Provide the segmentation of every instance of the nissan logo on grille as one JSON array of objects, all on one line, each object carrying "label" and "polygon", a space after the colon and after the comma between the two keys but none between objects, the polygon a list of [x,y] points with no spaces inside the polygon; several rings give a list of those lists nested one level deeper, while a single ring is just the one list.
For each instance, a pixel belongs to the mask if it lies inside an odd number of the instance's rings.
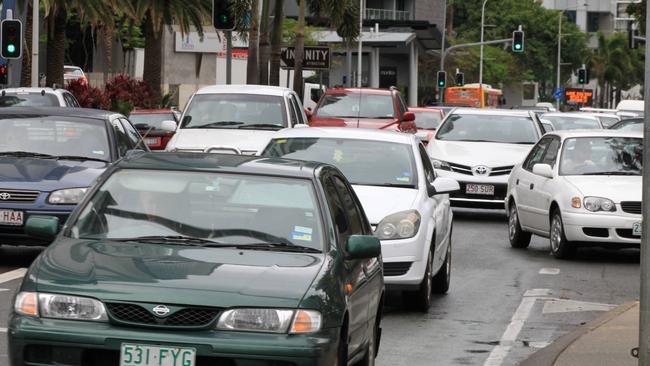
[{"label": "nissan logo on grille", "polygon": [[1,192],[0,195],[0,200],[6,201],[10,199],[11,198],[11,194],[10,194],[6,192]]},{"label": "nissan logo on grille", "polygon": [[157,305],[157,306],[152,309],[152,310],[156,315],[160,316],[164,316],[170,313],[170,309],[164,305]]},{"label": "nissan logo on grille", "polygon": [[483,165],[481,165],[473,168],[473,171],[475,175],[487,175],[489,172],[489,168]]}]

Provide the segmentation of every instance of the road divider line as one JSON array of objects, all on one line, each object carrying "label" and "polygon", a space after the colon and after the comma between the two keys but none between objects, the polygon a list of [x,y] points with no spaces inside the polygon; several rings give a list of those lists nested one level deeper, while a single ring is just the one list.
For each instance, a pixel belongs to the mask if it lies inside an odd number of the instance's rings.
[{"label": "road divider line", "polygon": [[23,277],[27,271],[27,268],[18,268],[18,269],[7,272],[0,274],[0,283],[3,283],[12,281]]},{"label": "road divider line", "polygon": [[560,274],[560,269],[558,268],[542,268],[541,270],[540,268],[539,274],[546,275],[556,275]]},{"label": "road divider line", "polygon": [[530,315],[537,300],[547,298],[552,292],[547,289],[533,289],[525,292],[523,298],[517,309],[513,315],[509,324],[503,334],[499,343],[490,353],[483,366],[499,366],[503,364],[526,321]]}]

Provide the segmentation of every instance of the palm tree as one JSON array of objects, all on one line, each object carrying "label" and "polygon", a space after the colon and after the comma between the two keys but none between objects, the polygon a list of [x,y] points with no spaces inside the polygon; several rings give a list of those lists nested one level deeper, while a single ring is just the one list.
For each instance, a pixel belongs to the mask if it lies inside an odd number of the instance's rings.
[{"label": "palm tree", "polygon": [[302,75],[303,69],[304,49],[305,31],[305,0],[298,0],[299,10],[299,16],[298,25],[296,30],[295,43],[295,58],[293,86],[294,91],[301,97],[303,94],[303,79]]},{"label": "palm tree", "polygon": [[249,46],[247,69],[247,84],[259,84],[259,66],[258,62],[259,48],[259,38],[260,34],[259,23],[260,18],[259,15],[259,0],[251,0],[249,30],[249,34],[248,38]]},{"label": "palm tree", "polygon": [[23,51],[23,56],[21,62],[22,65],[21,70],[21,74],[20,85],[23,87],[27,87],[31,86],[31,68],[32,46],[32,33],[33,25],[32,2],[28,1],[26,5],[27,12],[26,17],[26,22],[24,31],[25,47]]},{"label": "palm tree", "polygon": [[127,11],[134,20],[144,19],[145,55],[144,64],[148,66],[144,69],[143,79],[153,89],[155,97],[160,97],[162,81],[162,47],[163,29],[164,25],[178,24],[181,32],[187,34],[192,26],[196,27],[198,33],[202,35],[204,20],[210,12],[212,0],[133,0]]},{"label": "palm tree", "polygon": [[269,85],[269,60],[270,56],[269,29],[270,4],[270,0],[261,0],[263,1],[260,25],[259,57],[259,83],[263,85]]},{"label": "palm tree", "polygon": [[270,64],[269,85],[280,86],[280,62],[282,42],[282,34],[284,18],[283,10],[284,6],[284,0],[276,0],[274,10],[273,27],[271,37]]}]

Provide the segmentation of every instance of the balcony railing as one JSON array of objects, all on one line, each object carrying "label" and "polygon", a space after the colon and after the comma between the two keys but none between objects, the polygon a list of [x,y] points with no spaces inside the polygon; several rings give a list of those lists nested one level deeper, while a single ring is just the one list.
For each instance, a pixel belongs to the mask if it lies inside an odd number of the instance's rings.
[{"label": "balcony railing", "polygon": [[366,8],[365,19],[368,20],[389,20],[406,21],[411,20],[411,16],[409,11],[405,11],[385,9],[378,9]]}]

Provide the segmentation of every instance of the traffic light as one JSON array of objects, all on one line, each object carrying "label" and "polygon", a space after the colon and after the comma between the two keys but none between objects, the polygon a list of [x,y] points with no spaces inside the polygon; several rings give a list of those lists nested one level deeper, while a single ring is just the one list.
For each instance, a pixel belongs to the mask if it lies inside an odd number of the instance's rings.
[{"label": "traffic light", "polygon": [[7,85],[8,83],[8,65],[1,65],[0,68],[0,84],[3,85]]},{"label": "traffic light", "polygon": [[2,48],[0,54],[4,59],[19,59],[22,55],[22,23],[20,20],[10,19],[4,19],[0,25],[1,31],[0,29],[1,44]]},{"label": "traffic light", "polygon": [[519,53],[524,52],[524,31],[518,30],[517,30],[513,32],[512,39],[512,50],[513,52],[517,52]]},{"label": "traffic light", "polygon": [[218,30],[226,31],[230,31],[234,30],[235,26],[235,22],[234,18],[231,14],[230,9],[230,0],[213,0],[213,23],[214,27]]},{"label": "traffic light", "polygon": [[455,85],[459,87],[465,86],[464,85],[464,73],[460,72],[457,72],[455,76]]},{"label": "traffic light", "polygon": [[588,84],[589,82],[589,74],[587,69],[583,68],[582,68],[578,70],[578,83],[581,84]]},{"label": "traffic light", "polygon": [[446,72],[444,71],[439,71],[437,74],[437,86],[443,88],[446,86]]}]

